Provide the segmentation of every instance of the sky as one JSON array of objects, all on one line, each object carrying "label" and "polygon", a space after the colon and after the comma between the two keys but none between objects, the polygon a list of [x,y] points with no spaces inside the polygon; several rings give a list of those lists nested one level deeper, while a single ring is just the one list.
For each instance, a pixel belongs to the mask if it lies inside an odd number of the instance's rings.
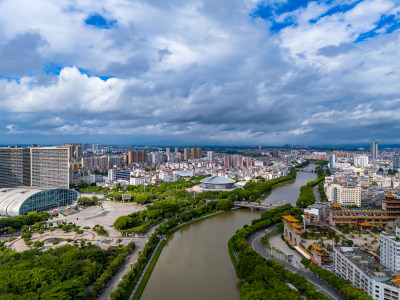
[{"label": "sky", "polygon": [[394,145],[400,142],[400,1],[378,0],[365,1],[337,0],[318,1],[194,0],[111,0],[107,1],[71,0],[2,0],[0,4],[0,144],[55,144],[67,142],[94,142],[107,144],[212,145],[258,145],[300,144],[305,145],[366,144],[373,140]]}]

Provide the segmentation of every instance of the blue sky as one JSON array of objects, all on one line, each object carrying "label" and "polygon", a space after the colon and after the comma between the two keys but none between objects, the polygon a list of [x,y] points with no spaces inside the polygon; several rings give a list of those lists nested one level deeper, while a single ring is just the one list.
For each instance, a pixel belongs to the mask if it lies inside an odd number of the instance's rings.
[{"label": "blue sky", "polygon": [[363,1],[342,0],[338,1],[257,1],[253,0],[189,1],[94,1],[6,0],[0,2],[0,144],[24,144],[35,143],[92,142],[130,144],[273,144],[364,144],[372,140],[388,143],[400,143],[400,6],[398,1],[379,0]]}]

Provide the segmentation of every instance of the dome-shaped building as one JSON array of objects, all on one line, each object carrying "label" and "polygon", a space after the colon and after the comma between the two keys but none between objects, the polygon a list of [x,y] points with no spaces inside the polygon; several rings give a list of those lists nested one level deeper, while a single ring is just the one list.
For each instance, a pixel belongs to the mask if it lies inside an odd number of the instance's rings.
[{"label": "dome-shaped building", "polygon": [[220,176],[213,176],[202,179],[200,182],[201,182],[200,187],[204,190],[226,190],[235,189],[235,181],[229,178]]},{"label": "dome-shaped building", "polygon": [[80,196],[79,192],[70,189],[62,188],[45,188],[23,187],[19,187],[15,188],[4,188],[0,189],[0,215],[7,216],[23,215],[33,211],[39,211],[48,210],[76,202]]}]

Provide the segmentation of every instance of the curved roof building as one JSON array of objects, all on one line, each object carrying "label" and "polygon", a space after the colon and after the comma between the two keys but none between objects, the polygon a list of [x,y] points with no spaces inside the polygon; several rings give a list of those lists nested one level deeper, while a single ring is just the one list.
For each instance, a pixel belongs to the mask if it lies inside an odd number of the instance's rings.
[{"label": "curved roof building", "polygon": [[235,181],[229,178],[220,176],[210,176],[212,177],[208,177],[201,180],[201,184],[200,187],[204,190],[218,190],[235,189]]},{"label": "curved roof building", "polygon": [[62,188],[44,188],[22,187],[18,187],[16,188],[4,188],[0,189],[0,215],[14,216],[15,215],[23,215],[33,211],[38,211],[47,210],[73,203],[80,197],[80,194],[74,190]]}]

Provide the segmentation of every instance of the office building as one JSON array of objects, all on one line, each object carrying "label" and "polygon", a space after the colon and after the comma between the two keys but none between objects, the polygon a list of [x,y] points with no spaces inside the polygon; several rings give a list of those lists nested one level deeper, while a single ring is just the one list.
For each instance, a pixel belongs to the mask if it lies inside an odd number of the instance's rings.
[{"label": "office building", "polygon": [[330,157],[330,166],[328,167],[333,168],[335,168],[335,161],[336,157],[335,159],[335,154],[331,154]]},{"label": "office building", "polygon": [[69,147],[60,147],[33,147],[29,148],[13,147],[0,148],[0,187],[34,186],[37,187],[69,187],[69,169],[70,151]]},{"label": "office building", "polygon": [[393,168],[394,170],[399,169],[400,169],[400,155],[398,154],[397,154],[393,156]]},{"label": "office building", "polygon": [[335,247],[332,254],[333,258],[334,270],[337,275],[349,282],[350,285],[363,291],[375,300],[390,300],[399,299],[400,292],[399,279],[396,277],[397,273],[395,273],[376,262],[375,258],[369,253],[360,248],[354,247]]},{"label": "office building", "polygon": [[354,158],[354,165],[355,167],[364,168],[368,166],[368,157],[366,156],[358,156]]},{"label": "office building", "polygon": [[370,152],[371,160],[376,160],[378,157],[378,142],[372,141],[371,144],[370,148]]},{"label": "office building", "polygon": [[170,147],[166,147],[166,154],[168,158],[170,154]]},{"label": "office building", "polygon": [[361,186],[346,186],[338,184],[326,184],[325,192],[329,202],[337,203],[342,206],[347,206],[356,205],[361,208]]},{"label": "office building", "polygon": [[173,151],[177,154],[179,151],[178,152],[178,147],[175,147],[175,151]]},{"label": "office building", "polygon": [[120,170],[116,172],[116,180],[122,179],[125,180],[130,180],[131,172],[130,170]]}]

